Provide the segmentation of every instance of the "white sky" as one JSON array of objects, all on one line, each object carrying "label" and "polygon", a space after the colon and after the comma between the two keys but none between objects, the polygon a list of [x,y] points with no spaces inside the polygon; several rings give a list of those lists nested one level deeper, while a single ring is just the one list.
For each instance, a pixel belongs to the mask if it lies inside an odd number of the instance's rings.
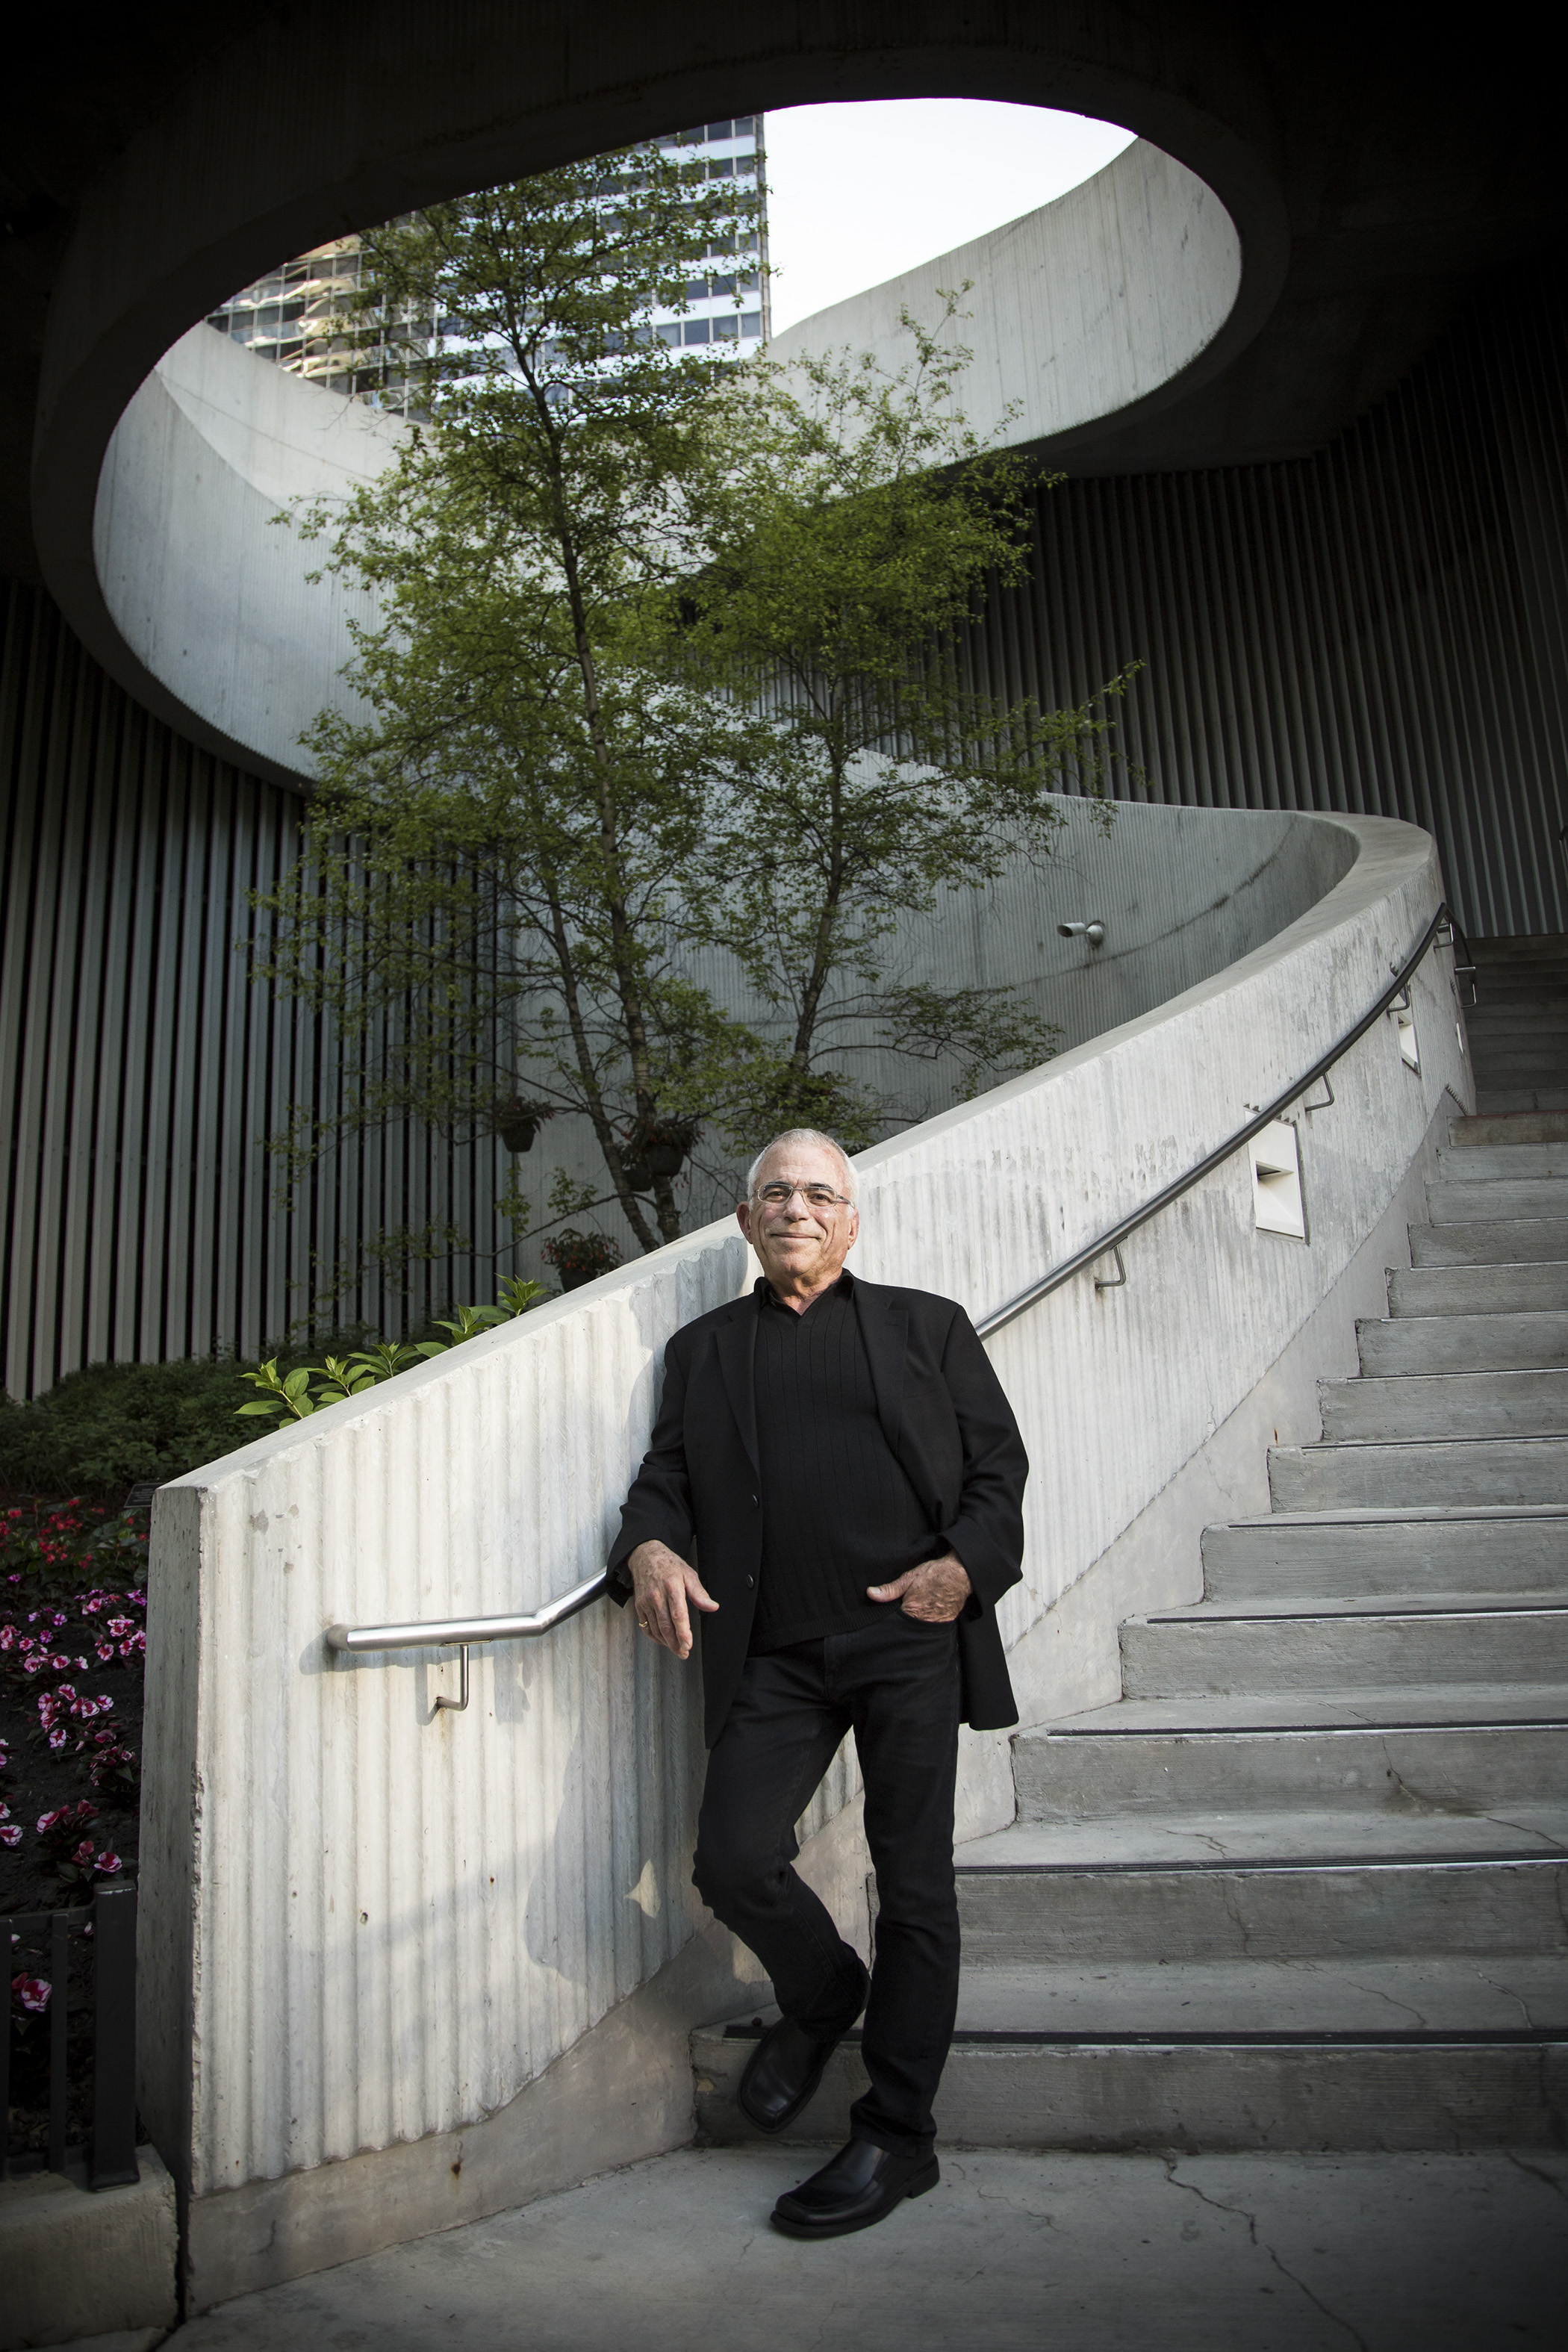
[{"label": "white sky", "polygon": [[963,100],[921,100],[806,107],[769,112],[765,119],[773,323],[775,331],[1037,208],[1102,169],[1134,134],[1090,118],[1031,107]]}]

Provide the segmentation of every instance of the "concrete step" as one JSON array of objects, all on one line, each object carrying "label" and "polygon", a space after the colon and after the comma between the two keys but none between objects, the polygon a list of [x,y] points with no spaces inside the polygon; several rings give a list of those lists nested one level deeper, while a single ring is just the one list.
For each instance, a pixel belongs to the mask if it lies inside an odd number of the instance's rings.
[{"label": "concrete step", "polygon": [[1479,1510],[1270,1515],[1207,1528],[1202,1537],[1205,1594],[1211,1601],[1270,1600],[1292,1594],[1374,1600],[1380,1596],[1493,1592],[1501,1597],[1568,1592],[1568,1510],[1494,1508]]},{"label": "concrete step", "polygon": [[1440,1224],[1412,1224],[1409,1229],[1412,1262],[1414,1267],[1495,1265],[1514,1266],[1536,1261],[1568,1262],[1568,1218],[1526,1220],[1496,1219]]},{"label": "concrete step", "polygon": [[1516,1370],[1568,1367],[1568,1307],[1562,1309],[1467,1316],[1455,1315],[1357,1321],[1358,1351],[1363,1373],[1373,1379],[1487,1370]]},{"label": "concrete step", "polygon": [[1426,1437],[1548,1436],[1568,1434],[1568,1370],[1531,1369],[1510,1370],[1449,1371],[1319,1382],[1324,1441],[1347,1444]]},{"label": "concrete step", "polygon": [[1429,1222],[1437,1226],[1480,1222],[1547,1219],[1568,1221],[1568,1179],[1541,1177],[1517,1180],[1495,1179],[1484,1181],[1431,1181],[1426,1186]]},{"label": "concrete step", "polygon": [[1560,982],[1547,982],[1521,975],[1517,979],[1490,986],[1475,1005],[1464,1007],[1465,1029],[1472,1041],[1486,1035],[1507,1034],[1516,1030],[1528,1033],[1542,1025],[1552,1031],[1562,1023],[1568,1005],[1568,987]]},{"label": "concrete step", "polygon": [[1480,1613],[1495,1616],[1533,1610],[1568,1610],[1568,1584],[1521,1592],[1515,1590],[1469,1591],[1457,1585],[1447,1591],[1401,1590],[1377,1594],[1357,1591],[1323,1594],[1283,1587],[1277,1578],[1273,1589],[1261,1597],[1249,1597],[1241,1602],[1207,1596],[1202,1601],[1126,1622],[1152,1623],[1247,1620],[1289,1621],[1319,1616],[1348,1617],[1431,1616]]},{"label": "concrete step", "polygon": [[1381,2038],[1434,2032],[1494,2033],[1521,2027],[1568,2035],[1568,1974],[1559,1951],[1468,1954],[1452,1952],[1272,1958],[1260,1954],[1213,1959],[1105,1958],[1090,1962],[1041,1962],[963,1969],[958,2011],[959,2032],[1024,2036],[1034,2033],[1085,2035],[1179,2032],[1231,2037],[1254,2033],[1370,2033]]},{"label": "concrete step", "polygon": [[1460,1148],[1484,1148],[1490,1145],[1510,1146],[1531,1143],[1568,1141],[1568,1111],[1563,1112],[1524,1112],[1498,1116],[1478,1115],[1456,1119],[1450,1130],[1450,1143]]},{"label": "concrete step", "polygon": [[1568,1802],[1568,1691],[1561,1685],[1495,1689],[1451,1685],[1439,1688],[1123,1701],[1016,1739],[1014,1762],[1020,1822],[1103,1822],[1121,1814],[1202,1817],[1213,1811],[1272,1814],[1295,1806],[1311,1813],[1384,1814],[1409,1821],[1439,1816],[1461,1817]]},{"label": "concrete step", "polygon": [[1507,1044],[1489,1044],[1483,1038],[1472,1039],[1472,1063],[1478,1088],[1492,1092],[1500,1088],[1542,1089],[1568,1079],[1568,1055],[1558,1039],[1543,1038],[1512,1039]]},{"label": "concrete step", "polygon": [[1476,1075],[1478,1112],[1489,1116],[1510,1116],[1526,1113],[1541,1113],[1568,1110],[1568,1079],[1560,1085],[1489,1086],[1479,1071]]},{"label": "concrete step", "polygon": [[1138,1961],[1310,1959],[1444,1954],[1558,1955],[1568,1997],[1568,1855],[1517,1855],[1481,1859],[1163,1864],[1077,1869],[999,1859],[968,1862],[960,1852],[958,1883],[965,1969]]},{"label": "concrete step", "polygon": [[1388,1295],[1391,1317],[1428,1319],[1453,1315],[1510,1315],[1568,1311],[1568,1262],[1540,1262],[1520,1265],[1443,1265],[1389,1270]]},{"label": "concrete step", "polygon": [[1497,1814],[1382,1810],[1318,1811],[1302,1805],[1280,1811],[1128,1811],[1080,1820],[1020,1822],[956,1850],[961,1870],[1000,1864],[1015,1869],[1100,1875],[1102,1880],[1120,1872],[1194,1865],[1206,1869],[1245,1864],[1282,1868],[1402,1865],[1429,1863],[1483,1864],[1543,1856],[1559,1864],[1568,1859],[1568,1802],[1537,1804],[1516,1799]]},{"label": "concrete step", "polygon": [[1554,1142],[1440,1147],[1437,1156],[1440,1175],[1444,1180],[1466,1182],[1568,1177],[1568,1140]]},{"label": "concrete step", "polygon": [[1319,1511],[1335,1508],[1568,1503],[1568,1438],[1546,1436],[1454,1438],[1384,1443],[1367,1442],[1269,1450],[1268,1464],[1271,1499],[1276,1508],[1289,1511]]},{"label": "concrete step", "polygon": [[[1423,2149],[1558,2147],[1568,2091],[1568,2042],[1547,2030],[1348,2030],[1289,2029],[1274,2021],[1256,2031],[1173,2027],[1155,2033],[1047,2028],[960,2028],[934,2106],[940,2141],[947,2147],[1019,2147],[1121,2152],[1203,2148]],[[735,2102],[735,2090],[757,2035],[750,2026],[704,2029],[691,2038],[698,2130],[707,2142],[728,2143],[756,2137]],[[847,2136],[849,2107],[867,2086],[857,2036],[837,2051],[817,2094],[785,2138],[830,2143]],[[1328,1989],[1267,1976],[1260,1969],[1247,2015],[1316,2014]],[[1401,1981],[1382,2001],[1385,2021],[1410,1993],[1432,2000],[1430,1984]],[[1236,2004],[1236,1989],[1215,1979],[1207,1989],[1205,2013]],[[1363,1993],[1363,2014],[1377,2005],[1377,1988]]]},{"label": "concrete step", "polygon": [[1568,1683],[1568,1606],[1493,1608],[1479,1612],[1332,1609],[1298,1614],[1226,1613],[1228,1604],[1205,1604],[1197,1610],[1124,1623],[1120,1630],[1123,1695],[1131,1699],[1184,1696],[1388,1687],[1400,1682],[1517,1685],[1554,1678]]}]

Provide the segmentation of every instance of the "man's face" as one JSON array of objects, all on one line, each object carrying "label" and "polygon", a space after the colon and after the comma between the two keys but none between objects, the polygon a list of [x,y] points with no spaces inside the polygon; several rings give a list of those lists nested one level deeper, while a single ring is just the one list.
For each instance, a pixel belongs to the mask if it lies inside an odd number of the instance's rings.
[{"label": "man's face", "polygon": [[738,1206],[738,1219],[769,1280],[781,1288],[824,1287],[837,1276],[858,1232],[858,1211],[844,1202],[816,1207],[806,1201],[803,1189],[792,1190],[789,1199],[774,1205],[759,1198],[763,1186],[784,1182],[795,1189],[811,1184],[826,1185],[837,1195],[847,1192],[846,1171],[837,1154],[822,1145],[784,1145],[769,1150],[756,1173],[752,1199]]}]

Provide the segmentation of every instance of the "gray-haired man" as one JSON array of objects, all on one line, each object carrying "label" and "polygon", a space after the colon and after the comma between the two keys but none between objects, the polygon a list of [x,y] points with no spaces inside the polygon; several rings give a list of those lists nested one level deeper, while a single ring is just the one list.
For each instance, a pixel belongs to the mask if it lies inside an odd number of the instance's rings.
[{"label": "gray-haired man", "polygon": [[[824,2168],[778,2201],[774,2223],[797,2237],[829,2237],[868,2226],[937,2182],[932,2102],[952,2037],[960,1944],[951,1846],[958,1724],[999,1727],[1017,1719],[994,1610],[1020,1572],[1026,1455],[1012,1412],[967,1316],[950,1299],[859,1281],[843,1269],[859,1229],[852,1167],[830,1137],[802,1129],[775,1137],[755,1161],[738,1216],[764,1271],[752,1294],[698,1318],[668,1341],[659,1415],[610,1558],[611,1586],[652,1639],[686,1659],[699,1612],[709,1763],[693,1879],[712,1911],[750,1947],[771,1975],[782,2012],[745,2069],[739,2097],[759,2128],[783,2131],[813,2095],[834,2046],[865,2009],[862,2048],[870,2086],[851,2110],[852,2139]],[[872,1977],[795,1870],[795,1828],[847,1732],[853,1731],[865,1787],[865,1825],[878,1882],[879,1911]]]}]

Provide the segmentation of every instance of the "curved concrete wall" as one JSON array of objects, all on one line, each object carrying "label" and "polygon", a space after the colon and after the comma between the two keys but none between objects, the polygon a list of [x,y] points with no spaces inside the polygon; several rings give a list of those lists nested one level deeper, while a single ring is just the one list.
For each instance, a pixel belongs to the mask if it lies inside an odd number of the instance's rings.
[{"label": "curved concrete wall", "polygon": [[[166,353],[131,400],[104,456],[93,520],[94,562],[106,612],[130,660],[220,751],[278,777],[310,772],[299,737],[319,709],[346,704],[339,671],[351,654],[347,617],[369,614],[369,602],[333,578],[312,583],[324,551],[273,521],[292,499],[339,498],[390,464],[405,427],[356,402],[296,377],[201,326],[190,331]],[[966,381],[966,408],[982,433],[1015,411],[1001,437],[1007,446],[1031,445],[1149,401],[1170,388],[1222,331],[1241,284],[1241,242],[1222,204],[1189,169],[1140,141],[1082,187],[984,238],[799,324],[773,347],[781,358],[847,342],[897,368],[909,357],[898,316],[904,304],[931,321],[941,314],[939,289],[973,278],[973,319],[957,331],[977,352]]]},{"label": "curved concrete wall", "polygon": [[94,555],[108,612],[134,659],[223,753],[273,778],[297,782],[311,770],[299,738],[321,709],[359,708],[338,674],[353,654],[348,620],[374,623],[374,599],[321,567],[330,549],[276,519],[296,501],[340,500],[388,468],[407,427],[361,402],[301,379],[202,325],[186,333],[140,387],[117,426],[103,464],[94,519]]},{"label": "curved concrete wall", "polygon": [[1194,173],[1145,142],[1137,142],[1086,183],[1043,208],[798,322],[773,341],[770,355],[784,362],[837,348],[872,353],[889,369],[907,364],[911,350],[900,312],[930,324],[941,315],[942,291],[971,284],[963,319],[947,334],[975,354],[962,382],[964,412],[976,431],[1003,446],[1071,446],[1078,432],[1112,415],[1137,414],[1171,390],[1219,334],[1235,305],[1243,278],[1240,238],[1224,205]]},{"label": "curved concrete wall", "polygon": [[[684,2137],[690,2126],[685,2028],[755,1999],[736,1950],[703,1927],[686,1877],[699,1761],[692,1675],[638,1639],[625,1612],[601,1606],[542,1643],[477,1654],[470,1712],[431,1716],[454,1664],[420,1654],[334,1664],[321,1639],[327,1622],[502,1611],[539,1603],[594,1570],[652,1417],[663,1339],[743,1283],[746,1255],[732,1227],[714,1226],[411,1374],[163,1488],[155,1504],[143,1838],[142,2105],[161,2150],[188,2184],[196,2304],[472,2214]],[[1384,1239],[1446,1096],[1468,1094],[1450,959],[1439,950],[1414,986],[1422,1068],[1405,1066],[1392,1021],[1376,1024],[1336,1071],[1334,1108],[1300,1124],[1310,1245],[1255,1231],[1247,1156],[1232,1160],[1127,1247],[1125,1288],[1071,1284],[992,1343],[1032,1452],[1026,1580],[1004,1606],[1027,1719],[1100,1694],[1116,1668],[1104,1564],[1204,1467],[1294,1349],[1298,1371],[1330,1368],[1325,1317]],[[1425,927],[1441,889],[1430,840],[1390,822],[1342,820],[1360,854],[1345,878],[1273,942],[1164,1006],[863,1157],[863,1272],[948,1293],[984,1315],[1201,1157],[1353,1023]],[[964,1826],[990,1827],[1011,1807],[1005,1741],[966,1739]],[[1198,1564],[1159,1544],[1141,1570],[1145,1601],[1186,1597]],[[852,1808],[817,1841],[823,1869],[853,1878]],[[822,1814],[851,1795],[841,1766]]]}]

